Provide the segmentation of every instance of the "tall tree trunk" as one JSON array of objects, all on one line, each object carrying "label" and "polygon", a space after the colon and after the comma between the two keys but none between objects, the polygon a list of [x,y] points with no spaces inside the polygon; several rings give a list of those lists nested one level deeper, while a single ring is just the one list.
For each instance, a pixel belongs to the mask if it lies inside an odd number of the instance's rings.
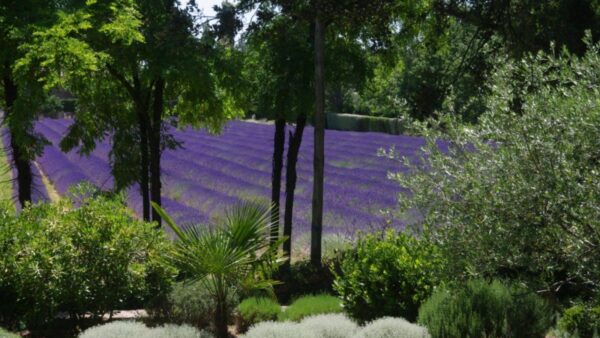
[{"label": "tall tree trunk", "polygon": [[322,239],[323,199],[324,172],[325,118],[325,92],[324,87],[325,83],[324,72],[324,25],[318,14],[315,19],[314,45],[315,53],[315,104],[314,149],[312,211],[311,234],[311,249],[310,260],[313,265],[317,266],[321,266]]},{"label": "tall tree trunk", "polygon": [[[17,137],[16,136],[17,133],[15,125],[11,120],[19,118],[13,115],[14,113],[12,109],[17,98],[18,92],[17,87],[9,73],[5,73],[3,80],[3,85],[6,107],[5,118],[9,118],[8,128],[10,137],[10,146],[12,154],[13,165],[14,165],[17,173],[18,193],[18,200],[23,208],[27,202],[31,202],[32,198],[32,187],[33,179],[31,163],[26,153],[16,141]],[[9,66],[5,65],[5,70],[10,68]],[[22,130],[18,132],[28,132]]]},{"label": "tall tree trunk", "polygon": [[138,104],[136,108],[137,109],[138,125],[140,133],[140,140],[139,144],[140,148],[140,192],[142,197],[143,209],[143,221],[150,221],[150,210],[149,187],[149,173],[148,168],[149,168],[148,135],[147,112],[143,105]]},{"label": "tall tree trunk", "polygon": [[[164,105],[163,98],[164,88],[165,84],[164,79],[160,78],[155,82],[154,93],[154,97],[152,115],[152,119],[150,131],[150,168],[151,190],[150,195],[151,201],[160,206],[161,204],[161,170],[160,166],[161,156],[161,145],[162,121]],[[159,228],[161,225],[161,218],[157,211],[152,207],[152,220],[157,222]]]},{"label": "tall tree trunk", "polygon": [[275,122],[274,144],[272,162],[272,188],[271,201],[272,205],[271,216],[271,243],[276,242],[279,236],[280,214],[280,203],[281,181],[283,165],[283,161],[285,141],[285,132],[286,122],[284,118],[278,118]]},{"label": "tall tree trunk", "polygon": [[287,238],[283,244],[283,250],[286,257],[285,268],[289,269],[291,262],[292,240],[291,242],[292,230],[294,196],[297,179],[297,161],[302,140],[304,128],[306,124],[306,115],[302,115],[297,116],[296,127],[294,133],[290,132],[289,139],[289,143],[287,155],[286,172],[285,210],[284,213],[284,231],[283,235]]},{"label": "tall tree trunk", "polygon": [[217,302],[214,314],[215,318],[214,317],[215,323],[214,321],[215,328],[216,338],[229,338],[228,325],[227,297],[225,296],[218,302]]}]

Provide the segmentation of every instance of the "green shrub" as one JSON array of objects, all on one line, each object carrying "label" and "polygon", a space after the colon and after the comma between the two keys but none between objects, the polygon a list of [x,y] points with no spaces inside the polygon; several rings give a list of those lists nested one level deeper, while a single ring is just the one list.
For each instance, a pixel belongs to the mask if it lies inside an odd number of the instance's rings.
[{"label": "green shrub", "polygon": [[0,338],[19,338],[20,336],[16,334],[11,333],[1,328],[0,329]]},{"label": "green shrub", "polygon": [[340,300],[333,296],[321,294],[323,295],[318,295],[306,296],[299,298],[296,300],[280,314],[279,319],[284,320],[299,321],[306,317],[322,314],[341,313],[343,310]]},{"label": "green shrub", "polygon": [[185,325],[181,326],[173,325],[168,325],[152,328],[150,328],[141,323],[128,321],[123,322],[114,322],[90,328],[82,333],[78,338],[130,338],[134,337],[155,338],[213,338],[213,336],[206,332],[198,330],[190,326]]},{"label": "green shrub", "polygon": [[261,298],[252,297],[242,301],[238,307],[237,330],[240,334],[246,332],[250,326],[260,322],[277,320],[281,313],[281,306],[274,300],[270,298],[260,297]]},{"label": "green shrub", "polygon": [[321,265],[317,267],[306,260],[302,260],[291,264],[289,270],[285,269],[280,269],[274,278],[282,283],[275,285],[274,289],[278,299],[281,304],[288,304],[293,299],[309,294],[329,294],[333,293],[333,289],[334,275],[330,266],[336,267],[340,264],[336,257],[325,259]]},{"label": "green shrub", "polygon": [[[200,329],[211,328],[214,320],[214,312],[216,307],[216,303],[202,281],[195,282],[181,282],[174,284],[172,290],[167,296],[165,301],[155,308],[147,310],[153,323],[165,323],[188,324]],[[238,303],[237,295],[233,292],[229,292],[227,309],[234,309]]]},{"label": "green shrub", "polygon": [[401,318],[384,317],[369,323],[351,338],[429,338],[428,330],[418,325],[413,324]]},{"label": "green shrub", "polygon": [[564,332],[578,336],[581,338],[588,338],[597,337],[600,333],[600,306],[592,307],[580,304],[578,304],[566,309],[559,320],[558,324],[558,328]]},{"label": "green shrub", "polygon": [[490,338],[501,337],[543,337],[551,325],[551,313],[546,303],[538,296],[516,287],[510,288],[498,281],[490,283],[480,280],[474,280],[468,282],[464,287],[453,289],[442,287],[435,291],[428,301],[423,304],[419,312],[419,323],[426,327],[433,338],[486,337]]},{"label": "green shrub", "polygon": [[85,313],[91,313],[94,319],[99,319],[103,314],[130,306],[142,306],[144,302],[168,292],[174,271],[161,263],[160,255],[169,250],[170,244],[163,231],[156,231],[154,225],[135,220],[125,206],[122,198],[111,198],[99,195],[87,188],[82,188],[71,196],[53,204],[39,204],[25,208],[18,216],[1,213],[0,242],[0,268],[3,272],[0,276],[0,296],[12,305],[3,309],[2,320],[17,319],[23,321],[29,329],[44,326],[54,319],[58,312],[67,312],[73,320],[83,319]]},{"label": "green shrub", "polygon": [[438,282],[436,275],[441,266],[441,259],[435,246],[404,233],[396,233],[390,230],[384,233],[370,234],[359,237],[355,248],[346,252],[341,262],[340,271],[336,276],[334,287],[342,299],[344,308],[352,317],[362,322],[385,316],[403,317],[411,320],[415,319],[420,305],[431,293],[434,287]]}]

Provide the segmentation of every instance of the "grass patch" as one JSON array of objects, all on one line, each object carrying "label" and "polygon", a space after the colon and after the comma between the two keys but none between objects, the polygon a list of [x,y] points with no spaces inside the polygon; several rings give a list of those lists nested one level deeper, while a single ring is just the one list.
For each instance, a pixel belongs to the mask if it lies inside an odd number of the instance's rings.
[{"label": "grass patch", "polygon": [[13,191],[12,180],[12,173],[5,150],[6,147],[0,137],[0,202],[10,203],[8,204],[14,208],[14,202],[12,198]]},{"label": "grass patch", "polygon": [[12,333],[9,332],[1,328],[0,329],[0,338],[20,338],[20,336],[16,334]]},{"label": "grass patch", "polygon": [[294,321],[299,321],[306,317],[322,314],[340,313],[343,311],[341,301],[336,297],[329,295],[322,294],[320,295],[303,296],[294,301],[278,318],[283,321],[287,320]]},{"label": "grass patch", "polygon": [[238,307],[238,319],[237,323],[238,332],[243,333],[247,331],[249,327],[257,323],[265,321],[273,321],[278,319],[282,312],[281,307],[278,302],[270,298],[260,297],[252,297],[242,301]]}]

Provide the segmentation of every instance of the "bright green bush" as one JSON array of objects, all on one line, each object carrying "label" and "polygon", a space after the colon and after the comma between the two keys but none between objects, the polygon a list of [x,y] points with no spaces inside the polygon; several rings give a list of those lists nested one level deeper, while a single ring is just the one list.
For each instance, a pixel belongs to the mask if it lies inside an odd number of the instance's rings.
[{"label": "bright green bush", "polygon": [[600,306],[592,307],[580,304],[579,305],[575,305],[565,310],[559,320],[558,324],[558,328],[564,332],[578,336],[581,338],[590,338],[600,336]]},{"label": "bright green bush", "polygon": [[430,338],[427,329],[415,324],[413,324],[401,318],[384,317],[369,323],[351,338]]},{"label": "bright green bush", "polygon": [[551,312],[545,302],[539,296],[529,293],[525,290],[516,288],[510,288],[498,281],[490,283],[480,280],[472,280],[462,287],[457,289],[451,289],[444,287],[437,289],[429,299],[421,307],[418,320],[420,324],[426,327],[433,338],[485,337],[489,338],[520,337],[544,337],[551,324]]},{"label": "bright green bush", "polygon": [[334,287],[342,299],[344,308],[352,317],[362,322],[385,316],[393,316],[406,318],[410,320],[415,320],[420,305],[431,293],[434,287],[438,282],[437,273],[441,267],[442,261],[435,246],[405,233],[396,233],[390,230],[382,234],[381,233],[364,235],[359,238],[354,248],[346,252],[341,262],[340,271],[336,276]]},{"label": "bright green bush", "polygon": [[91,313],[95,319],[111,311],[131,306],[142,306],[144,302],[169,291],[174,271],[160,262],[160,255],[170,249],[170,243],[162,231],[156,231],[154,225],[135,220],[125,206],[121,198],[109,198],[95,193],[87,188],[82,188],[70,197],[53,204],[39,204],[25,208],[18,216],[0,211],[0,268],[3,272],[0,276],[0,292],[4,303],[6,298],[10,306],[2,308],[2,320],[22,320],[30,329],[42,326],[52,320],[59,311],[67,312],[74,320],[82,319],[85,313]]},{"label": "bright green bush", "polygon": [[193,327],[185,325],[181,326],[173,325],[168,325],[152,328],[150,328],[141,323],[128,321],[122,322],[118,321],[86,329],[78,338],[131,338],[135,337],[154,338],[214,338],[211,334],[203,331],[199,331]]},{"label": "bright green bush", "polygon": [[19,338],[20,336],[16,334],[11,333],[1,328],[0,329],[0,338]]},{"label": "bright green bush", "polygon": [[333,296],[321,294],[323,295],[314,295],[301,297],[296,300],[280,314],[279,319],[284,320],[299,321],[306,317],[322,314],[341,313],[343,310],[340,300]]},{"label": "bright green bush", "polygon": [[281,313],[281,307],[278,302],[270,298],[262,297],[252,297],[242,301],[238,307],[237,330],[240,334],[246,332],[250,326],[260,322],[277,320]]}]

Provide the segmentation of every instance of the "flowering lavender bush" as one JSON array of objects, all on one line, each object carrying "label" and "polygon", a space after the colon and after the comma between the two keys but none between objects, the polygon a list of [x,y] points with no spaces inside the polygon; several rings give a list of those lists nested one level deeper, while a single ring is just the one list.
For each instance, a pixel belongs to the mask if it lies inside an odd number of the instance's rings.
[{"label": "flowering lavender bush", "polygon": [[[242,200],[269,200],[272,141],[272,125],[235,121],[229,123],[221,136],[214,136],[202,131],[189,130],[173,131],[176,138],[183,141],[183,149],[165,151],[162,162],[163,182],[163,205],[179,224],[206,222],[210,219],[221,214],[226,207],[238,203]],[[416,158],[418,149],[425,144],[421,138],[369,133],[327,131],[324,235],[352,236],[357,229],[370,230],[393,226],[400,227],[399,215],[382,213],[381,209],[389,209],[395,205],[397,195],[402,190],[387,178],[388,171],[398,171],[398,166],[394,161],[377,157],[378,149],[394,146],[398,152],[411,158]],[[52,142],[39,161],[44,172],[54,184],[60,194],[64,194],[70,185],[86,180],[103,189],[112,189],[113,183],[108,162],[109,142],[103,142],[87,157],[81,157],[74,151],[64,154],[56,148],[71,121],[63,120],[42,119],[35,128]],[[297,188],[293,238],[297,239],[310,232],[310,220],[313,134],[311,128],[307,128],[304,142],[299,155]],[[129,190],[129,205],[140,215],[142,203],[136,186]]]}]

